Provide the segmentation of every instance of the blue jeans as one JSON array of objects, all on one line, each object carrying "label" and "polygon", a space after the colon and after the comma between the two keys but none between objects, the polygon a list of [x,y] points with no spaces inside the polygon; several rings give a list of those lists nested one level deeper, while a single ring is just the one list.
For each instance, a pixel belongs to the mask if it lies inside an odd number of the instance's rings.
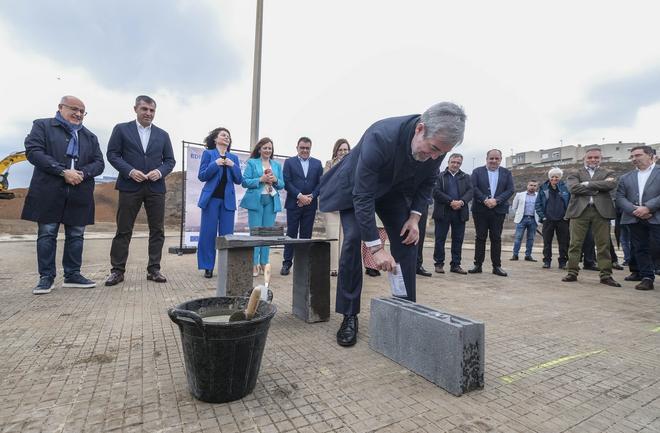
[{"label": "blue jeans", "polygon": [[[269,227],[274,226],[276,215],[274,208],[274,198],[268,194],[261,194],[261,207],[257,210],[248,210],[248,221],[249,227]],[[260,264],[264,265],[269,263],[269,246],[254,247],[253,262],[255,266]]]},{"label": "blue jeans", "polygon": [[[46,224],[38,223],[37,254],[38,266],[38,270],[40,277],[44,277],[55,278],[56,274],[55,258],[57,246],[57,239],[60,223],[48,223]],[[64,277],[66,278],[79,273],[81,268],[85,226],[76,226],[64,225],[65,229],[65,239],[62,263],[64,270]]]},{"label": "blue jeans", "polygon": [[527,257],[531,257],[534,240],[537,226],[534,216],[523,216],[523,218],[516,226],[513,250],[513,255],[518,256],[522,241],[523,233],[527,230],[526,248],[525,255]]}]

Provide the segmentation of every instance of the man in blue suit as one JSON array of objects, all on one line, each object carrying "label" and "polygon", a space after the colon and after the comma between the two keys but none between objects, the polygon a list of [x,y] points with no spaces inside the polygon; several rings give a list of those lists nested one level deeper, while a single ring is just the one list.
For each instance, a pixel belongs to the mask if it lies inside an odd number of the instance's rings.
[{"label": "man in blue suit", "polygon": [[148,96],[141,95],[136,98],[134,109],[137,116],[136,120],[116,125],[109,140],[106,156],[110,164],[119,172],[115,187],[119,192],[117,216],[117,230],[111,246],[110,255],[112,270],[104,285],[113,286],[123,281],[134,223],[140,209],[144,203],[149,226],[149,260],[147,268],[147,279],[160,283],[167,282],[160,270],[160,263],[164,241],[165,183],[164,178],[173,170],[175,163],[172,145],[168,133],[152,124],[156,109],[156,102]]},{"label": "man in blue suit", "polygon": [[[462,108],[453,103],[443,102],[431,107],[423,113],[380,120],[367,129],[356,147],[322,177],[320,205],[323,212],[339,211],[344,235],[340,259],[337,285],[336,312],[343,314],[343,320],[337,335],[337,344],[351,347],[357,340],[362,282],[361,240],[371,251],[379,270],[394,271],[399,263],[402,272],[408,300],[416,301],[415,277],[419,235],[419,221],[422,211],[428,206],[443,156],[463,140],[466,116]],[[386,251],[379,237],[374,214],[379,216],[388,234],[391,252]]]},{"label": "man in blue suit", "polygon": [[508,199],[515,193],[512,174],[508,169],[501,167],[502,153],[497,149],[493,149],[487,152],[486,165],[474,169],[471,176],[473,187],[473,201],[472,210],[476,233],[474,267],[468,270],[469,274],[482,273],[482,265],[485,258],[485,250],[486,238],[490,236],[491,244],[490,253],[493,270],[493,274],[500,276],[508,276],[501,266],[501,236],[504,220],[509,209]]},{"label": "man in blue suit", "polygon": [[[297,156],[289,158],[284,163],[283,172],[285,187],[287,194],[285,205],[287,220],[287,236],[293,238],[311,238],[316,211],[318,207],[318,200],[320,180],[323,170],[321,161],[310,156],[312,143],[308,137],[301,137],[297,144]],[[293,245],[286,245],[280,275],[289,275],[293,257]]]}]

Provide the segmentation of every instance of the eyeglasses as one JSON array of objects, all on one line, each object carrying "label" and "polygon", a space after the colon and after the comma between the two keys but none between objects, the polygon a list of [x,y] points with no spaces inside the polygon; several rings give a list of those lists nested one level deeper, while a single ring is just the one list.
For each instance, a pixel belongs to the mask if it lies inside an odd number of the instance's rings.
[{"label": "eyeglasses", "polygon": [[70,110],[74,112],[80,113],[83,117],[87,115],[88,113],[84,110],[86,109],[72,106],[65,104],[60,104],[60,105],[65,107]]}]

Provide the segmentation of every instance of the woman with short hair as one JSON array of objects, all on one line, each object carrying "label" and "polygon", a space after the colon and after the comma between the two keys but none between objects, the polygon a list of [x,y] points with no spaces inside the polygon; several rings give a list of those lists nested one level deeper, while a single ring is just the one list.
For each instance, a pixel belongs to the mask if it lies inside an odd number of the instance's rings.
[{"label": "woman with short hair", "polygon": [[554,167],[548,171],[548,180],[541,185],[535,203],[535,210],[539,217],[539,221],[543,224],[542,230],[543,244],[543,268],[550,268],[552,256],[552,242],[556,233],[559,250],[558,264],[560,269],[565,269],[568,258],[569,234],[569,221],[564,218],[570,198],[570,194],[566,185],[561,179],[563,175],[563,171],[559,167]]}]

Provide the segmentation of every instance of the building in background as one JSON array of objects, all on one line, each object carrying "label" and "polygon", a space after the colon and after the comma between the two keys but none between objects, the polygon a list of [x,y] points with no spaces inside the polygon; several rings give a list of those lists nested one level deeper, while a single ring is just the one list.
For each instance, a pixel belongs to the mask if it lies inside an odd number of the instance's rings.
[{"label": "building in background", "polygon": [[[534,151],[520,152],[512,155],[505,158],[506,167],[517,169],[528,167],[558,166],[579,163],[588,149],[596,147],[601,148],[603,156],[603,162],[628,162],[631,148],[639,145],[643,145],[646,143],[611,143],[588,145],[569,145]],[[649,145],[660,153],[660,143],[651,144]]]}]

